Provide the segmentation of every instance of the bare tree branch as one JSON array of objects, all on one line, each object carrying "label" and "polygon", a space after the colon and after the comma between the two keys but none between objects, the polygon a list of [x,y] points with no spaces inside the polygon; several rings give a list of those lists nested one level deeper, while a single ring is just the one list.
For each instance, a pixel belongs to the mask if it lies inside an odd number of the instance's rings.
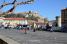
[{"label": "bare tree branch", "polygon": [[28,0],[28,1],[17,3],[17,5],[26,4],[30,4],[35,0]]},{"label": "bare tree branch", "polygon": [[4,6],[9,5],[13,5],[13,7],[9,10],[6,12],[5,13],[13,12],[17,5],[27,4],[31,4],[34,0],[30,0],[26,1],[22,2],[24,1],[20,2],[17,3],[17,0],[15,0],[11,3],[5,3],[5,0],[4,2],[0,7],[1,10]]},{"label": "bare tree branch", "polygon": [[6,3],[4,2],[0,7],[1,10],[4,6],[8,5],[13,4],[17,1],[15,0],[11,3]]},{"label": "bare tree branch", "polygon": [[18,1],[15,0],[11,3],[13,4]]},{"label": "bare tree branch", "polygon": [[0,7],[1,10],[4,6],[8,5],[17,3],[16,4],[16,5],[27,4],[29,4],[33,2],[35,0],[29,0],[24,2],[16,3],[18,1],[15,0],[11,3],[3,3]]}]

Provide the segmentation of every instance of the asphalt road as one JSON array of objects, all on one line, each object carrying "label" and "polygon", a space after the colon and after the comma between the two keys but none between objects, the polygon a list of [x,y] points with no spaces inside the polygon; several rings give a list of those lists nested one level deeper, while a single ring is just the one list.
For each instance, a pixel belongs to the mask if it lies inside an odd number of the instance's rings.
[{"label": "asphalt road", "polygon": [[25,33],[22,31],[17,30],[13,29],[8,30],[10,29],[0,29],[0,34],[5,36],[16,41],[21,44],[67,44],[67,33],[54,32],[39,31],[34,32],[30,31],[27,31],[27,34],[23,34]]}]

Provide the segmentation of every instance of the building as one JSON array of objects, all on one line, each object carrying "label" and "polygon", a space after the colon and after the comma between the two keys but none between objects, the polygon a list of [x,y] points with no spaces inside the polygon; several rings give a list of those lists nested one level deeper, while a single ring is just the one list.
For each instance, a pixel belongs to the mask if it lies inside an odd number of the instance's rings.
[{"label": "building", "polygon": [[51,20],[53,21],[49,21],[49,26],[54,26],[56,21],[57,20]]},{"label": "building", "polygon": [[59,27],[61,27],[61,16],[56,16],[56,25]]},{"label": "building", "polygon": [[28,24],[27,19],[23,18],[0,18],[1,22],[0,23],[7,24],[5,23],[10,23],[12,25],[16,24],[20,24],[25,25],[23,24]]},{"label": "building", "polygon": [[[42,16],[41,17],[37,11],[27,11],[29,12],[24,12],[11,14],[7,15],[8,16],[3,19],[5,23],[6,22],[10,22],[11,24],[15,23],[18,24],[22,24],[20,23],[25,24],[27,23],[23,23],[26,22],[28,23],[26,24],[32,25],[34,24],[39,25],[43,25],[44,23],[44,18]],[[20,17],[17,17],[18,16]],[[35,27],[35,26],[34,25],[34,27]]]},{"label": "building", "polygon": [[63,26],[67,26],[67,8],[63,9],[61,11],[61,25]]},{"label": "building", "polygon": [[49,21],[49,25],[52,26],[62,27],[61,26],[61,16],[56,16],[56,19],[55,20]]},{"label": "building", "polygon": [[25,17],[32,16],[32,15],[38,19],[36,20],[38,21],[35,21],[36,19],[32,20],[27,19],[29,20],[28,21],[32,23],[34,22],[38,23],[36,24],[44,24],[44,18],[42,16],[41,17],[37,11],[27,11],[29,12],[24,12],[18,13],[16,14],[21,14],[25,16]]},{"label": "building", "polygon": [[32,15],[36,17],[39,16],[38,12],[29,11],[25,12],[21,12],[16,14],[28,15]]}]

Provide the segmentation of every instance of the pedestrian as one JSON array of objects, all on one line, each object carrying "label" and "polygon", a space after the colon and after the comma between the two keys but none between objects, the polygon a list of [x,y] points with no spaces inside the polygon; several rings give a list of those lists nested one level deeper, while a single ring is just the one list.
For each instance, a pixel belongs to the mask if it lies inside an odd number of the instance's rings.
[{"label": "pedestrian", "polygon": [[23,25],[24,29],[24,34],[27,34],[27,25]]},{"label": "pedestrian", "polygon": [[52,25],[50,31],[53,32],[53,31],[55,27],[56,26]]}]

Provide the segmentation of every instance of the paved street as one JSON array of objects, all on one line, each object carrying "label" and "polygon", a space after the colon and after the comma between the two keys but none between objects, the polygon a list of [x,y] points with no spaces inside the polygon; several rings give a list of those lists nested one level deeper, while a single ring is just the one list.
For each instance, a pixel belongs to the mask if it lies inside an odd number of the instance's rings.
[{"label": "paved street", "polygon": [[11,30],[10,30],[6,29],[8,30],[4,29],[0,29],[0,35],[3,35],[7,37],[16,41],[21,44],[67,44],[67,33],[62,33],[56,32],[52,32],[40,31],[33,32],[31,31],[27,31],[27,34],[24,34],[24,32],[18,30],[14,30],[13,29]]}]

